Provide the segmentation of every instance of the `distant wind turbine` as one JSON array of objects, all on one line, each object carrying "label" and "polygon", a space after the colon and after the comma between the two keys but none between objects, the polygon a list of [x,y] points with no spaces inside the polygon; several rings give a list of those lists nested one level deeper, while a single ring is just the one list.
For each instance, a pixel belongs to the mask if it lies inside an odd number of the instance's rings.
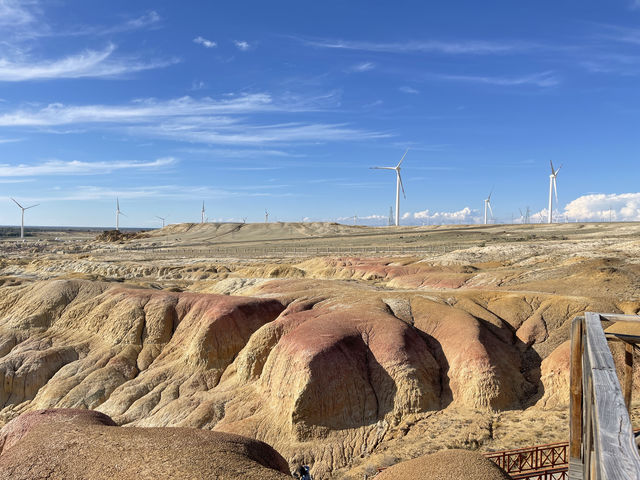
[{"label": "distant wind turbine", "polygon": [[548,210],[548,216],[547,223],[552,223],[552,207],[553,209],[552,200],[552,192],[553,194],[555,191],[556,206],[558,202],[557,189],[557,185],[556,181],[559,170],[562,168],[562,164],[556,171],[554,168],[552,161],[550,161],[551,171],[549,178],[550,182],[549,187]]},{"label": "distant wind turbine", "polygon": [[269,215],[268,211],[265,208],[265,223],[268,223]]},{"label": "distant wind turbine", "polygon": [[491,191],[488,196],[484,201],[484,222],[485,226],[488,223],[487,210],[488,209],[491,215],[491,218],[493,218],[493,214],[490,202],[492,191]]},{"label": "distant wind turbine", "polygon": [[21,210],[21,229],[20,238],[24,239],[24,214],[25,210],[38,206],[40,204],[35,204],[28,207],[24,207],[15,200],[15,199],[11,198],[12,201],[18,205]]},{"label": "distant wind turbine", "polygon": [[394,167],[369,167],[372,169],[381,169],[394,170],[396,173],[396,210],[395,225],[399,227],[399,215],[400,193],[400,189],[402,189],[403,195],[406,200],[406,196],[402,182],[400,171],[401,169],[401,165],[408,151],[408,148],[405,153],[402,157],[399,163]]},{"label": "distant wind turbine", "polygon": [[125,214],[120,211],[119,204],[119,200],[117,196],[116,205],[116,231],[119,231],[119,216],[121,215],[126,216]]},{"label": "distant wind turbine", "polygon": [[156,215],[156,218],[160,219],[162,222],[162,228],[166,227],[165,226],[165,222],[166,218],[162,217]]},{"label": "distant wind turbine", "polygon": [[205,205],[204,200],[202,204],[201,217],[201,223],[204,224],[205,222]]}]

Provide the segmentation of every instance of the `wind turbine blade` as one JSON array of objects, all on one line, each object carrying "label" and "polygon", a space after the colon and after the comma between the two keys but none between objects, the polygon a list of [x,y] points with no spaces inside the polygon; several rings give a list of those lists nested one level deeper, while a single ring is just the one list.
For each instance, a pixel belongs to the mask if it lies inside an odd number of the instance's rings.
[{"label": "wind turbine blade", "polygon": [[552,175],[555,175],[555,169],[554,169],[552,161],[550,160],[551,171]]},{"label": "wind turbine blade", "polygon": [[21,209],[23,209],[22,205],[17,202],[14,198],[10,197],[12,201],[18,205]]},{"label": "wind turbine blade", "polygon": [[40,205],[41,204],[35,204],[28,207],[23,208],[26,210],[27,209],[33,208]]},{"label": "wind turbine blade", "polygon": [[394,170],[397,168],[395,167],[370,167],[370,169],[383,169]]},{"label": "wind turbine blade", "polygon": [[409,150],[408,147],[401,159],[399,163],[397,164],[396,168],[400,167],[400,165],[401,165]]},{"label": "wind turbine blade", "polygon": [[558,166],[558,169],[555,171],[554,176],[557,176],[558,173],[562,167],[562,163],[559,168]]},{"label": "wind turbine blade", "polygon": [[397,173],[401,188],[402,190],[403,196],[406,200],[406,196],[405,191],[403,185],[402,179],[399,171],[396,171]]},{"label": "wind turbine blade", "polygon": [[119,212],[119,200],[117,196],[117,209]]},{"label": "wind turbine blade", "polygon": [[524,213],[523,215],[522,209],[519,208],[519,213],[520,211],[521,217],[525,218],[524,217]]},{"label": "wind turbine blade", "polygon": [[556,202],[556,206],[558,202],[557,189],[556,178],[554,175],[553,180],[553,187],[555,195]]},{"label": "wind turbine blade", "polygon": [[493,214],[490,202],[487,202],[488,207],[491,215],[492,220],[493,218]]},{"label": "wind turbine blade", "polygon": [[493,193],[493,186],[487,198],[487,201],[490,201],[492,193]]}]

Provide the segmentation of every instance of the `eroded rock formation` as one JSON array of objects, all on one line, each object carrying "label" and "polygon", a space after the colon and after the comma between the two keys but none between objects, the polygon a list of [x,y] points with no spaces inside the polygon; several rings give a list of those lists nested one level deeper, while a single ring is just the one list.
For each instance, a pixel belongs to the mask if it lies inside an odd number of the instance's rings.
[{"label": "eroded rock formation", "polygon": [[42,410],[26,413],[8,423],[0,432],[0,479],[15,480],[46,480],[80,478],[88,480],[182,478],[214,479],[221,478],[257,478],[271,480],[290,478],[287,462],[271,447],[259,441],[235,435],[195,429],[177,428],[120,428],[106,415],[87,410],[61,409],[57,410]]}]

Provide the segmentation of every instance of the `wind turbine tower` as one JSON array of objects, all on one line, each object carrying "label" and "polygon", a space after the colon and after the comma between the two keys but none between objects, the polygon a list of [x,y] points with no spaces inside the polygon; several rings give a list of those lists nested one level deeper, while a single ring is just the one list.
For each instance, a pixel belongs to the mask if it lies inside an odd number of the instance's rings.
[{"label": "wind turbine tower", "polygon": [[268,211],[265,208],[265,223],[268,223],[269,215]]},{"label": "wind turbine tower", "polygon": [[396,174],[396,208],[395,225],[399,227],[399,216],[400,194],[400,189],[402,189],[403,196],[406,200],[406,196],[402,182],[400,171],[401,169],[401,165],[409,149],[407,149],[401,159],[399,163],[394,167],[370,167],[373,169],[379,169],[394,170]]},{"label": "wind turbine tower", "polygon": [[484,201],[484,224],[486,225],[488,222],[488,218],[487,214],[489,209],[490,215],[491,213],[491,218],[493,218],[493,214],[490,202],[492,191],[491,191],[487,198]]},{"label": "wind turbine tower", "polygon": [[204,200],[202,204],[201,217],[201,223],[204,224],[205,222],[205,205]]},{"label": "wind turbine tower", "polygon": [[21,229],[20,238],[24,240],[24,214],[25,210],[38,206],[39,204],[32,205],[28,207],[24,207],[15,200],[15,199],[11,198],[12,201],[18,205],[21,210]]},{"label": "wind turbine tower", "polygon": [[119,231],[119,216],[122,215],[127,216],[119,210],[119,200],[117,196],[116,203],[116,231]]},{"label": "wind turbine tower", "polygon": [[549,186],[548,209],[548,216],[547,223],[552,224],[552,207],[553,209],[552,200],[552,192],[553,194],[555,191],[556,206],[558,202],[557,191],[557,185],[556,181],[559,170],[562,168],[562,164],[557,170],[555,170],[552,162],[550,160],[551,172],[549,179],[550,183]]}]

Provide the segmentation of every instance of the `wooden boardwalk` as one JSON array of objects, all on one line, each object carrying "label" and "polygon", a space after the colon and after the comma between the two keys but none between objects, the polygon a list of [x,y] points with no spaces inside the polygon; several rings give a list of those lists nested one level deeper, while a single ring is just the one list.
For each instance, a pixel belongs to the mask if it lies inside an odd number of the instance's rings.
[{"label": "wooden boardwalk", "polygon": [[[601,322],[640,322],[640,316],[631,315],[603,314],[587,312],[584,317],[578,317],[573,320],[571,338],[571,383],[569,465],[569,480],[640,480],[640,460],[628,412],[631,402],[633,363],[633,350],[640,341],[640,336],[625,334],[623,328],[620,333],[611,332],[605,335]],[[618,378],[614,362],[607,340],[625,342],[625,363],[622,383]]]}]

